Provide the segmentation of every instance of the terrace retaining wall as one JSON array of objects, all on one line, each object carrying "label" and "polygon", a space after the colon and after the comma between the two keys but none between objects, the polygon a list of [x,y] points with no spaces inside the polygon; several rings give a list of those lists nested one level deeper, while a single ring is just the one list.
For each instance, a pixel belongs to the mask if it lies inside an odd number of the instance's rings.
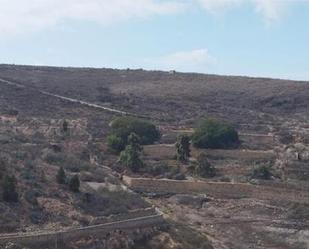
[{"label": "terrace retaining wall", "polygon": [[130,211],[127,213],[120,214],[107,216],[100,216],[95,218],[91,223],[91,225],[103,224],[106,223],[124,220],[135,219],[133,218],[152,216],[157,214],[155,208],[147,208],[145,209],[141,209]]},{"label": "terrace retaining wall", "polygon": [[309,192],[297,190],[281,188],[273,188],[270,186],[265,186],[248,184],[238,183],[209,182],[201,181],[184,181],[161,179],[135,178],[125,177],[122,178],[130,188],[138,192],[166,194],[180,194],[201,193],[218,198],[257,198],[257,199],[286,201],[304,203],[309,203]]}]

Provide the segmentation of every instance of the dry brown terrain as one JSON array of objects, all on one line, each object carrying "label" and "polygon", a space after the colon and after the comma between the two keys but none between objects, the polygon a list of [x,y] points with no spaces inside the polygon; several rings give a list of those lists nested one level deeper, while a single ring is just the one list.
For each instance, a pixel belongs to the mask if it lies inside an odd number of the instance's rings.
[{"label": "dry brown terrain", "polygon": [[241,77],[177,73],[173,74],[157,71],[99,69],[81,68],[64,68],[17,66],[1,65],[0,70],[1,78],[15,81],[31,87],[70,97],[114,106],[127,111],[134,111],[140,114],[147,114],[168,121],[182,121],[196,119],[207,114],[224,118],[227,113],[230,121],[241,121],[246,124],[248,120],[264,123],[271,122],[280,125],[280,117],[305,119],[304,114],[308,116],[309,88],[307,82],[297,82],[282,80]]},{"label": "dry brown terrain", "polygon": [[[111,214],[123,216],[132,211],[153,205],[160,209],[170,227],[164,231],[139,232],[137,236],[115,235],[110,238],[110,247],[95,238],[87,238],[69,248],[88,248],[112,249],[117,248],[116,242],[122,236],[121,248],[152,249],[212,249],[305,249],[309,248],[308,204],[285,199],[263,200],[254,197],[222,198],[210,195],[206,192],[202,195],[196,193],[161,196],[154,193],[132,193],[119,178],[118,157],[107,150],[106,137],[110,130],[109,124],[114,117],[122,115],[119,111],[146,117],[160,128],[162,137],[158,144],[144,146],[143,159],[147,165],[163,165],[193,181],[199,178],[190,171],[190,165],[202,151],[216,169],[217,175],[208,181],[251,184],[270,187],[284,195],[285,191],[308,191],[309,169],[308,159],[309,115],[309,83],[272,79],[160,72],[156,71],[77,68],[65,68],[0,65],[0,154],[10,172],[17,176],[20,203],[10,204],[0,201],[0,232],[58,231],[66,228],[87,226],[98,220],[108,220]],[[239,148],[231,150],[199,150],[192,148],[191,163],[183,164],[176,161],[174,144],[178,134],[191,134],[196,124],[204,117],[212,117],[232,123],[240,133],[241,144]],[[54,179],[59,166],[63,166],[69,176],[79,174],[81,181],[81,193],[73,193],[65,186],[59,186]],[[251,179],[250,175],[255,167],[263,164],[272,165],[272,179],[265,181]],[[123,172],[134,177],[166,178],[166,172],[150,172],[145,170],[136,174]],[[62,125],[65,120],[69,123],[69,131],[64,133]]]}]

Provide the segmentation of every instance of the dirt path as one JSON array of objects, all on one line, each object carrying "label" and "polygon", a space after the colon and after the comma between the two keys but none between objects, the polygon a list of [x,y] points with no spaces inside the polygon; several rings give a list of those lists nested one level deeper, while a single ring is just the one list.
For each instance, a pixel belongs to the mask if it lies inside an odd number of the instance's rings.
[{"label": "dirt path", "polygon": [[[32,88],[38,91],[39,93],[44,95],[49,96],[63,100],[74,103],[78,103],[78,104],[93,108],[99,109],[110,112],[122,115],[132,116],[144,118],[148,118],[148,117],[136,114],[123,111],[117,109],[111,108],[96,104],[85,101],[80,100],[56,94],[51,93],[46,91],[40,90],[36,89],[38,88]],[[26,89],[27,88],[29,88],[27,86],[0,78],[0,83],[6,84],[8,85]]]}]

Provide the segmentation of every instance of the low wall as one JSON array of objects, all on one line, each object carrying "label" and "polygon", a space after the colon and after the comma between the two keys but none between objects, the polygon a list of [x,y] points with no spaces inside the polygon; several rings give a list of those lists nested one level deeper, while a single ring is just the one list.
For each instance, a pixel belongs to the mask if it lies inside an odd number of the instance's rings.
[{"label": "low wall", "polygon": [[138,192],[158,193],[162,194],[173,193],[175,194],[180,193],[202,193],[218,198],[254,198],[268,200],[275,200],[305,203],[309,203],[309,192],[282,188],[273,188],[269,186],[254,185],[250,184],[216,182],[194,181],[182,181],[161,179],[135,178],[123,177],[124,180],[130,188]]},{"label": "low wall", "polygon": [[[247,160],[251,161],[256,160],[271,160],[275,158],[275,153],[271,150],[265,150],[267,151],[259,150],[233,149],[234,150],[212,149],[200,149],[192,148],[191,152],[192,156],[197,157],[201,153],[205,153],[208,157],[216,159],[226,159],[243,160]],[[143,147],[144,153],[147,157],[154,158],[159,158],[172,159],[175,155],[175,148],[173,145],[165,144],[160,144],[156,145],[148,145]]]},{"label": "low wall", "polygon": [[113,222],[85,227],[79,228],[75,228],[61,231],[57,232],[35,233],[17,234],[12,234],[4,235],[0,236],[0,245],[5,243],[12,242],[17,244],[28,245],[33,245],[48,244],[55,243],[55,241],[71,241],[83,237],[92,236],[101,237],[105,237],[109,233],[119,230],[129,233],[133,232],[137,229],[141,229],[149,227],[159,227],[164,224],[164,220],[161,214],[157,214],[155,215],[149,216]]},{"label": "low wall", "polygon": [[92,221],[92,225],[102,224],[112,222],[124,220],[135,219],[133,218],[143,217],[152,216],[157,214],[155,209],[153,208],[145,208],[147,209],[142,209],[130,211],[127,213],[120,214],[116,215],[104,216],[97,217]]}]

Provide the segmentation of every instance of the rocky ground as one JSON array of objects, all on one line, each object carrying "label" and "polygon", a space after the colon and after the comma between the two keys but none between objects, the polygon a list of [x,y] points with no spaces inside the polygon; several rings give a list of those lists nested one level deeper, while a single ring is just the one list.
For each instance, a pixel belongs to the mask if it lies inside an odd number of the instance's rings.
[{"label": "rocky ground", "polygon": [[[200,119],[208,116],[231,122],[241,132],[242,145],[236,150],[213,150],[203,151],[217,170],[217,176],[212,181],[251,182],[250,174],[257,164],[272,163],[273,179],[255,184],[274,186],[274,181],[283,190],[289,188],[308,190],[309,169],[308,165],[309,103],[308,83],[254,78],[158,72],[137,70],[83,69],[0,65],[0,78],[19,83],[24,87],[0,83],[0,158],[4,159],[7,169],[17,177],[20,201],[17,205],[0,202],[0,232],[53,231],[72,226],[84,226],[91,223],[96,217],[122,213],[154,205],[162,211],[171,228],[160,232],[140,232],[138,239],[117,235],[111,237],[110,241],[102,241],[95,238],[82,239],[72,244],[69,248],[80,248],[191,249],[233,249],[304,249],[309,248],[308,205],[287,202],[264,201],[256,199],[217,199],[207,195],[178,195],[148,199],[133,193],[124,187],[117,174],[117,157],[106,149],[106,135],[110,132],[109,122],[119,114],[44,94],[44,91],[145,116],[158,125],[162,133],[160,144],[144,148],[143,158],[148,165],[162,164],[176,168],[188,178],[193,178],[188,169],[188,165],[179,165],[174,158],[174,144],[177,134],[184,133],[190,134]],[[81,181],[81,193],[73,193],[65,186],[60,186],[54,181],[59,166],[64,166],[69,176],[79,174]],[[146,171],[134,176],[152,177],[153,172]],[[63,132],[63,121],[69,123],[69,132]],[[192,161],[201,152],[192,149]],[[16,245],[8,244],[5,249],[19,249]],[[165,177],[160,173],[154,177]]]}]

